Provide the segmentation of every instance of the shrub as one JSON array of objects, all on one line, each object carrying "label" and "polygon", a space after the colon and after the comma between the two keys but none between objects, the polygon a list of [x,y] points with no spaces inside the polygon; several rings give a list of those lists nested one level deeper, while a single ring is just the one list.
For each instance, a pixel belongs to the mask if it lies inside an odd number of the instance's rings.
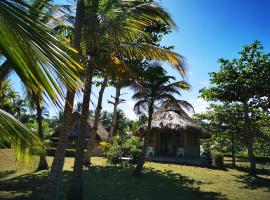
[{"label": "shrub", "polygon": [[136,136],[133,136],[127,140],[126,141],[123,146],[124,146],[124,153],[123,155],[127,157],[130,157],[131,159],[131,163],[136,163],[138,159],[141,152],[142,143],[140,138]]},{"label": "shrub", "polygon": [[203,147],[203,151],[201,155],[205,160],[207,160],[209,166],[212,166],[213,162],[211,152],[210,146],[208,144],[204,144]]},{"label": "shrub", "polygon": [[214,167],[221,169],[224,168],[224,154],[220,152],[216,151],[213,151],[212,154],[213,163]]},{"label": "shrub", "polygon": [[106,154],[107,160],[110,164],[117,164],[121,162],[121,156],[131,158],[130,163],[131,164],[132,164],[136,163],[138,159],[141,152],[141,140],[139,137],[133,136],[132,137],[124,141],[121,149],[121,140],[117,137],[114,138],[114,143],[108,147],[109,149]]},{"label": "shrub", "polygon": [[100,147],[105,154],[108,152],[111,146],[111,144],[107,142],[103,141],[99,143]]},{"label": "shrub", "polygon": [[115,164],[113,165],[120,163],[122,155],[121,148],[118,144],[114,143],[106,154],[107,160],[110,164]]}]

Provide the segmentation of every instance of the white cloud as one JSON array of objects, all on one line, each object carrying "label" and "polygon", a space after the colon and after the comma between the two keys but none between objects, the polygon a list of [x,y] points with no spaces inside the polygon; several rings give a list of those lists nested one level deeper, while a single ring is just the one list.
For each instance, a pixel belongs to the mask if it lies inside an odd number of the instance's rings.
[{"label": "white cloud", "polygon": [[138,118],[136,114],[135,114],[133,110],[135,103],[135,101],[131,100],[130,100],[126,102],[126,106],[125,109],[123,109],[124,112],[127,117],[132,120],[137,120]]},{"label": "white cloud", "polygon": [[209,86],[209,81],[203,81],[203,85],[208,86]]},{"label": "white cloud", "polygon": [[197,113],[202,113],[206,111],[207,111],[207,106],[208,108],[211,103],[212,102],[208,102],[204,100],[201,98],[197,98],[195,99],[190,99],[189,101],[193,106],[196,114]]}]

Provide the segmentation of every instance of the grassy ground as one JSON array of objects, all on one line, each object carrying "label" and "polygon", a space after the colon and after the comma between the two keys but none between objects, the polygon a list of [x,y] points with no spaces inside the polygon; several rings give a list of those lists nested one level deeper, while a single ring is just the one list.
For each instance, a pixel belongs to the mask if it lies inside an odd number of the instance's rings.
[{"label": "grassy ground", "polygon": [[[84,193],[85,199],[120,200],[132,199],[133,200],[190,199],[194,200],[199,199],[249,199],[266,200],[270,199],[270,175],[261,175],[257,178],[251,178],[244,172],[233,169],[219,170],[210,169],[206,168],[149,162],[146,163],[146,169],[144,175],[139,178],[135,178],[130,175],[132,168],[118,166],[118,167],[106,165],[106,160],[102,158],[93,158],[94,166],[85,170],[84,181]],[[14,155],[7,153],[0,153],[0,199],[39,199],[46,184],[46,171],[26,174],[27,170],[17,170],[14,164]],[[73,162],[73,158],[67,158],[65,164],[65,171],[63,179],[63,187],[61,196],[64,200],[71,173]],[[51,164],[53,158],[49,157],[47,161]],[[30,167],[27,171],[32,171]]]}]

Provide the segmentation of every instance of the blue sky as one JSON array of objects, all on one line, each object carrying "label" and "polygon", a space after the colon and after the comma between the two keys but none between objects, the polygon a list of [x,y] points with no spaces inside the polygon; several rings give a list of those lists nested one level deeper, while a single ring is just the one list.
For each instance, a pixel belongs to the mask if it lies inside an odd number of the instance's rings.
[{"label": "blue sky", "polygon": [[[259,40],[265,48],[265,52],[270,52],[270,28],[269,24],[270,18],[270,0],[161,0],[161,4],[170,12],[178,27],[177,29],[163,39],[162,44],[175,46],[175,51],[179,53],[185,57],[188,70],[187,77],[193,89],[189,92],[184,92],[181,98],[187,100],[192,103],[195,108],[196,112],[200,112],[204,111],[208,103],[198,98],[199,90],[203,87],[209,85],[209,72],[218,71],[219,67],[217,60],[222,57],[231,59],[238,57],[237,53],[241,50],[243,45],[252,43],[255,40]],[[120,108],[124,110],[128,117],[133,119],[136,117],[132,110],[134,103],[131,99],[132,93],[129,89],[125,89],[122,93],[128,93],[122,96],[128,101],[124,104],[120,104]],[[114,88],[108,88],[105,92],[103,108],[109,111],[112,109],[111,105],[106,103],[110,96],[114,94]],[[21,85],[17,77],[12,75],[15,88],[21,92]],[[177,71],[167,66],[166,67],[168,73],[175,76],[179,79],[182,78],[177,75]],[[94,94],[92,98],[94,102],[97,100],[98,88],[94,88]],[[51,115],[54,115],[57,110],[50,108]],[[76,101],[81,101],[78,97]],[[92,109],[95,108],[91,104]],[[72,3],[75,1],[68,1]],[[56,1],[61,2],[61,0]]]}]

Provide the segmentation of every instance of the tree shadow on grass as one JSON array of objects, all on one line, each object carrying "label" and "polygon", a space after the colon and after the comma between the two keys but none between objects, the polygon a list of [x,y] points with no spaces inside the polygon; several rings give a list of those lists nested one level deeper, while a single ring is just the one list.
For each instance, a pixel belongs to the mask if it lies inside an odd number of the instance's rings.
[{"label": "tree shadow on grass", "polygon": [[0,199],[29,199],[38,199],[43,186],[45,184],[46,176],[47,173],[44,171],[42,172],[36,173],[19,176],[15,178],[5,180],[0,182]]},{"label": "tree shadow on grass", "polygon": [[251,189],[255,190],[253,189],[263,188],[267,188],[267,192],[268,190],[270,193],[270,179],[265,178],[261,177],[255,177],[247,175],[235,175],[236,178],[237,176],[237,182],[240,182],[244,184],[244,187],[242,188]]},{"label": "tree shadow on grass", "polygon": [[[206,183],[198,182],[180,174],[176,174],[169,170],[165,171],[160,171],[149,168],[145,170],[144,174],[140,177],[132,177],[131,174],[132,168],[115,166],[107,166],[103,167],[99,166],[91,166],[89,169],[84,171],[84,200],[92,199],[96,200],[100,199],[105,200],[150,200],[173,199],[183,199],[187,200],[189,199],[194,200],[198,199],[207,200],[225,200],[226,198],[219,193],[211,192],[204,192],[200,191],[200,185]],[[0,199],[14,199],[18,200],[31,199],[40,199],[44,193],[46,187],[47,175],[47,171],[29,174],[0,182]],[[65,170],[61,190],[60,199],[65,199],[72,172]]]},{"label": "tree shadow on grass", "polygon": [[0,171],[0,181],[4,179],[10,175],[14,174],[17,172],[14,170],[10,170],[12,171]]},{"label": "tree shadow on grass", "polygon": [[227,199],[219,193],[209,192],[202,192],[199,188],[202,183],[181,175],[174,173],[171,171],[159,171],[149,168],[145,170],[144,174],[140,177],[132,177],[131,174],[132,168],[115,167],[113,166],[99,167],[95,166],[96,167],[90,167],[88,171],[85,172],[84,181],[84,195],[85,199],[119,200],[124,200],[128,199],[133,200],[146,200],[177,199],[206,199]]},{"label": "tree shadow on grass", "polygon": [[[226,167],[231,169],[235,169],[239,171],[249,173],[250,169],[249,166],[237,166],[233,167],[232,165],[226,165]],[[270,175],[270,169],[264,168],[257,168],[256,170],[256,174],[261,175]]]}]

